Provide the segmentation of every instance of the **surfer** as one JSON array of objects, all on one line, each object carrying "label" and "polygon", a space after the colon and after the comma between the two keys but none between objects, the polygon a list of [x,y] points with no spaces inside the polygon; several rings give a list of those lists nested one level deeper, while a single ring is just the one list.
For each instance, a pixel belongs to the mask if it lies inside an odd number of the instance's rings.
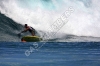
[{"label": "surfer", "polygon": [[32,27],[31,27],[26,24],[24,25],[25,29],[26,30],[21,31],[21,33],[20,34],[24,32],[25,32],[29,31],[32,35],[33,37],[35,34],[35,29]]}]

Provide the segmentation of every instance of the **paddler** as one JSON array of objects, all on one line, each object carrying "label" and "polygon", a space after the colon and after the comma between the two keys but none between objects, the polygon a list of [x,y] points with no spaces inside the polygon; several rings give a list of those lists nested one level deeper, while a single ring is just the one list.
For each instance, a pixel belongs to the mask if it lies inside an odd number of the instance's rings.
[{"label": "paddler", "polygon": [[29,26],[26,24],[24,25],[25,29],[26,30],[20,31],[22,32],[18,34],[20,34],[28,31],[32,34],[33,37],[35,34],[35,29],[33,27]]}]

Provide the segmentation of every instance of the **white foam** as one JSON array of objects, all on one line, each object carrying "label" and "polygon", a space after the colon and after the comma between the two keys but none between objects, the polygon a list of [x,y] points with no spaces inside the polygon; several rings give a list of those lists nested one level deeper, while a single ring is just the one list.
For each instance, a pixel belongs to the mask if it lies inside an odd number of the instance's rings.
[{"label": "white foam", "polygon": [[21,24],[25,24],[26,23],[34,27],[35,29],[47,31],[49,30],[51,23],[52,24],[71,6],[74,8],[74,12],[72,13],[68,19],[69,20],[68,23],[65,24],[63,28],[61,28],[59,32],[68,34],[72,34],[80,36],[91,36],[100,37],[100,17],[99,19],[100,13],[99,4],[100,4],[99,0],[92,0],[87,2],[87,0],[52,0],[45,2],[43,1],[45,0],[1,0],[0,3],[1,1],[0,9],[1,13],[2,13],[19,23]]}]

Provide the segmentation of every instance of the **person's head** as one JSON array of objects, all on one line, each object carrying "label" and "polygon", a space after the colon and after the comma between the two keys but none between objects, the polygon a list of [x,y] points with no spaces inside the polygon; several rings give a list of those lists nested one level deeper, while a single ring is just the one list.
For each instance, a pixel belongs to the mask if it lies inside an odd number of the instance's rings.
[{"label": "person's head", "polygon": [[24,26],[26,29],[28,25],[26,24]]}]

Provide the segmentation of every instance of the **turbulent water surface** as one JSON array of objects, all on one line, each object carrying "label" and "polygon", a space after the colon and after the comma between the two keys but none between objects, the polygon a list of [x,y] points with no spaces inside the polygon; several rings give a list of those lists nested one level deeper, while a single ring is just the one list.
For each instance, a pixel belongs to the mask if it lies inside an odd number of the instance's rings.
[{"label": "turbulent water surface", "polygon": [[[44,36],[48,36],[45,39],[50,39],[50,41],[71,41],[100,41],[99,39],[100,35],[100,24],[99,19],[100,13],[99,4],[99,0],[64,0],[27,0],[7,0],[0,0],[0,32],[1,38],[0,36],[0,41],[20,41],[17,35],[22,29],[23,31],[23,26],[26,23],[31,26],[35,28],[42,38],[44,38]],[[52,35],[51,37],[52,33],[54,33],[53,36]],[[49,35],[49,38],[48,37]]]}]

